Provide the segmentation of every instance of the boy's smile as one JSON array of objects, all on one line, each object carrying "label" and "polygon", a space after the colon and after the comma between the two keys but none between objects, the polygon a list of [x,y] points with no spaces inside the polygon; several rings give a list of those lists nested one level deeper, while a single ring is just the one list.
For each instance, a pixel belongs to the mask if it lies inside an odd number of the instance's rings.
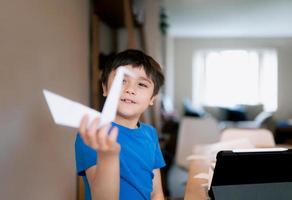
[{"label": "boy's smile", "polygon": [[[143,67],[144,66],[138,67],[132,67],[132,65],[127,65],[123,67],[125,67],[132,72],[136,74],[135,78],[125,75],[122,88],[120,102],[118,106],[117,116],[115,121],[120,123],[126,121],[130,122],[137,123],[142,113],[147,109],[149,105],[153,105],[156,96],[153,96],[154,88],[154,84],[152,80],[148,78]],[[103,85],[104,94],[106,97],[111,86],[116,71],[112,71],[109,76],[107,86]]]},{"label": "boy's smile", "polygon": [[130,99],[126,98],[122,98],[121,101],[124,103],[131,104],[135,104],[136,102]]}]

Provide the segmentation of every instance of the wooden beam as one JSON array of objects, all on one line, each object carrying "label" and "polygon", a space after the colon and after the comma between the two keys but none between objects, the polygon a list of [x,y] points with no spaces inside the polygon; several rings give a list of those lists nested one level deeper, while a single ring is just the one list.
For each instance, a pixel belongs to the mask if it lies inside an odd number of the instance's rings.
[{"label": "wooden beam", "polygon": [[128,42],[127,47],[130,48],[135,48],[137,47],[135,37],[134,23],[133,18],[130,2],[129,0],[123,0],[124,4],[124,11],[125,23],[127,31],[128,37]]},{"label": "wooden beam", "polygon": [[100,21],[99,17],[95,14],[93,14],[92,19],[92,39],[91,58],[91,85],[91,101],[90,103],[92,108],[97,109],[99,108],[99,100],[98,95],[100,91],[99,90],[100,87],[99,86],[98,80],[100,71],[99,68],[99,31]]}]

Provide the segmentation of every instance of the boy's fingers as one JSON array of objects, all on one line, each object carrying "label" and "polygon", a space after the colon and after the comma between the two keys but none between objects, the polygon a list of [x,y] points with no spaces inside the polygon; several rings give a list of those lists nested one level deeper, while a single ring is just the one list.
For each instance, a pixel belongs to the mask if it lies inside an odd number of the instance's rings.
[{"label": "boy's fingers", "polygon": [[89,145],[89,143],[90,139],[88,134],[87,133],[87,126],[88,122],[89,118],[88,120],[88,115],[84,115],[82,118],[81,123],[80,121],[80,126],[79,131],[82,138],[87,145]]},{"label": "boy's fingers", "polygon": [[92,122],[89,127],[88,134],[89,132],[90,136],[95,134],[96,130],[97,130],[97,126],[99,121],[98,118],[95,118]]},{"label": "boy's fingers", "polygon": [[116,142],[118,134],[118,129],[115,127],[113,127],[110,133],[109,137],[109,141],[114,142]]},{"label": "boy's fingers", "polygon": [[97,118],[95,118],[91,124],[88,131],[87,130],[87,134],[89,139],[89,145],[96,149],[98,147],[96,143],[96,134],[97,126],[99,122],[99,119]]},{"label": "boy's fingers", "polygon": [[84,115],[81,120],[79,130],[81,134],[84,134],[86,132],[88,121],[88,115]]},{"label": "boy's fingers", "polygon": [[108,137],[108,145],[111,150],[117,151],[120,146],[117,142],[118,130],[118,128],[114,127],[111,131],[110,135]]},{"label": "boy's fingers", "polygon": [[101,150],[107,150],[108,148],[106,140],[107,140],[107,135],[110,128],[110,124],[106,124],[108,125],[103,126],[98,133],[97,138],[98,145],[99,145]]}]

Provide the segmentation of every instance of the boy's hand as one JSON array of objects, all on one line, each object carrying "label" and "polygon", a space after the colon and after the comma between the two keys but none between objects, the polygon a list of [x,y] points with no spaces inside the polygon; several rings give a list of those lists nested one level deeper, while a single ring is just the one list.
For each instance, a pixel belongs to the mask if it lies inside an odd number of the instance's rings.
[{"label": "boy's hand", "polygon": [[110,123],[104,126],[97,130],[97,126],[99,122],[99,118],[97,118],[90,124],[89,128],[87,128],[88,120],[88,116],[85,115],[82,119],[80,124],[79,131],[83,140],[85,143],[99,152],[99,154],[108,155],[115,155],[119,154],[120,150],[120,146],[117,142],[118,130],[116,127],[113,127],[109,133],[109,131],[111,127]]}]

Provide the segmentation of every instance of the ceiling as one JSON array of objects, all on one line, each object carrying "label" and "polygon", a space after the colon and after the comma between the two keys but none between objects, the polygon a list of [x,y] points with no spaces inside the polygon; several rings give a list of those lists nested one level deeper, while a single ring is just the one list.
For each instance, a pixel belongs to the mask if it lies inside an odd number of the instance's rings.
[{"label": "ceiling", "polygon": [[166,11],[168,24],[170,25],[168,31],[169,35],[176,37],[292,37],[292,0],[161,0]]}]

